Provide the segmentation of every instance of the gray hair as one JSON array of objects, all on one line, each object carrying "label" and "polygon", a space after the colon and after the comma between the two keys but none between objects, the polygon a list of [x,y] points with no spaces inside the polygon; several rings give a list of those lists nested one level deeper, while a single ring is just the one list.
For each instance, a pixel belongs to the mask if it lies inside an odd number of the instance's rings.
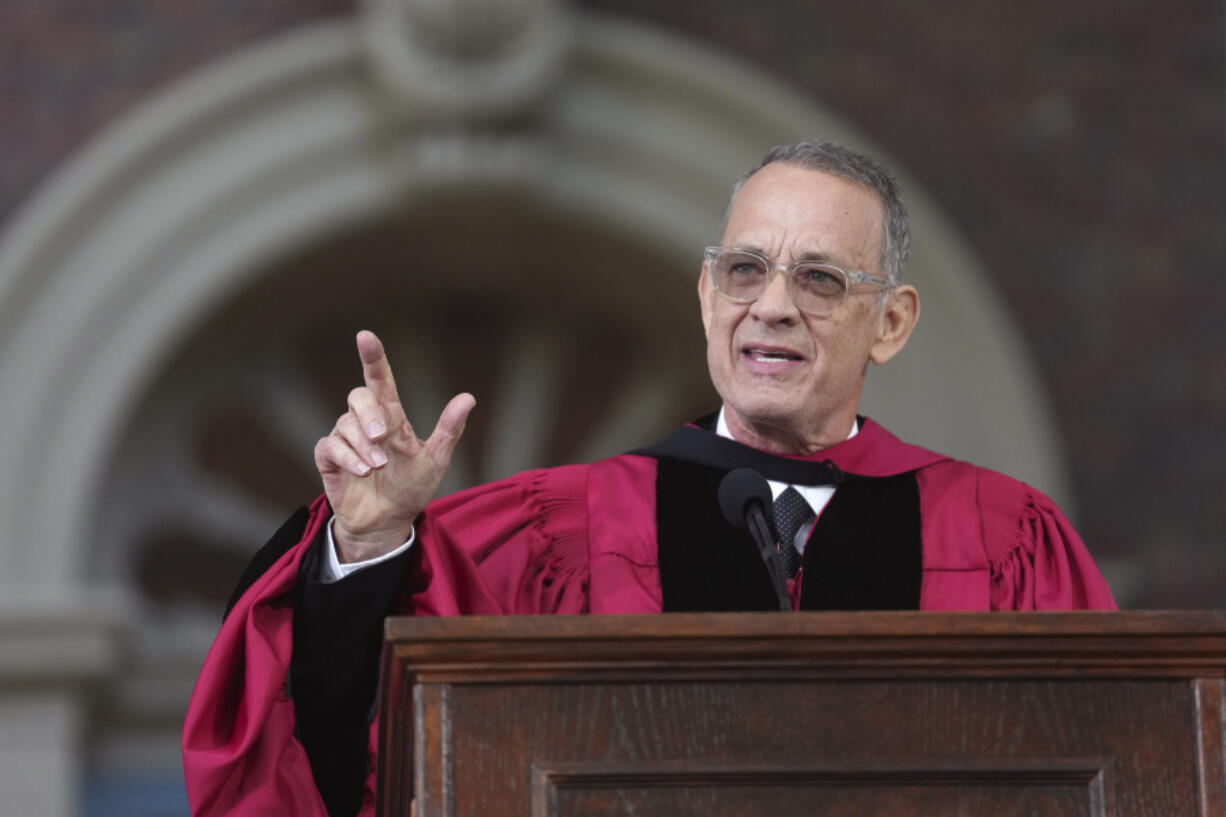
[{"label": "gray hair", "polygon": [[882,245],[881,267],[894,285],[901,283],[904,269],[910,253],[911,241],[906,209],[901,198],[901,188],[893,173],[871,158],[834,142],[824,141],[789,143],[772,148],[758,163],[734,184],[728,208],[729,212],[739,191],[749,178],[768,164],[779,162],[826,173],[863,185],[876,193],[882,202],[884,214],[884,233]]}]

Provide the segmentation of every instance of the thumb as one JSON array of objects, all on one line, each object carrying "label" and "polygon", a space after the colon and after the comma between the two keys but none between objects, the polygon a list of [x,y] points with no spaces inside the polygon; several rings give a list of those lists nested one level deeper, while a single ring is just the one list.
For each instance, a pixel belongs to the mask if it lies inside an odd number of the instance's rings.
[{"label": "thumb", "polygon": [[441,464],[449,463],[451,455],[463,432],[469,414],[476,404],[475,398],[471,394],[461,393],[452,398],[443,411],[430,437],[425,443],[431,459]]}]

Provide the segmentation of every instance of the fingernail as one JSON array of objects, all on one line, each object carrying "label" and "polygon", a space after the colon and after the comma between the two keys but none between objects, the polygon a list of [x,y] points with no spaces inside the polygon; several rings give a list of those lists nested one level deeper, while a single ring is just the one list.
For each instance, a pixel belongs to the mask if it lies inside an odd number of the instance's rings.
[{"label": "fingernail", "polygon": [[367,424],[367,432],[369,436],[376,437],[380,436],[386,431],[384,426],[381,422],[373,421]]},{"label": "fingernail", "polygon": [[357,465],[358,476],[365,476],[369,474],[371,470],[370,466],[363,462],[359,462]]},{"label": "fingernail", "polygon": [[371,459],[376,467],[383,467],[388,461],[386,456],[380,449],[375,449],[371,455]]}]

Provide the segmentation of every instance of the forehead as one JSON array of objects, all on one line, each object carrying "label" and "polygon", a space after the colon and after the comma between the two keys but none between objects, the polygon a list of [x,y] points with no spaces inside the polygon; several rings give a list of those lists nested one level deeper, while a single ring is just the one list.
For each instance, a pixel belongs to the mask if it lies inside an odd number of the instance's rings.
[{"label": "forehead", "polygon": [[821,257],[869,271],[879,267],[883,236],[883,206],[877,193],[864,185],[827,173],[778,162],[765,166],[745,182],[732,204],[722,242],[726,246],[737,246],[760,250],[782,261],[807,257]]}]

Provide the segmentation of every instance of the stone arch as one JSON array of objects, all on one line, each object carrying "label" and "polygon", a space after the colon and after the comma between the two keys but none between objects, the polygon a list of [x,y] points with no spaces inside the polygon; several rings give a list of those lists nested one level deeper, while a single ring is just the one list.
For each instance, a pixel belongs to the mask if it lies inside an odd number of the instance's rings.
[{"label": "stone arch", "polygon": [[[269,261],[322,231],[339,230],[442,188],[496,180],[530,186],[682,256],[710,238],[724,203],[728,181],[771,143],[820,133],[861,146],[866,141],[841,119],[726,58],[671,36],[620,21],[585,17],[574,26],[565,77],[539,95],[537,119],[514,135],[421,129],[389,134],[387,113],[371,103],[362,30],[353,21],[314,26],[232,57],[166,92],[104,134],[55,177],[6,232],[0,252],[0,377],[8,384],[0,411],[0,512],[16,541],[40,540],[42,548],[5,552],[6,576],[51,583],[73,576],[76,548],[91,528],[91,499],[124,413],[167,355],[220,301],[259,275]],[[917,184],[907,179],[917,239],[910,277],[925,295],[925,318],[904,363],[871,375],[867,408],[914,439],[1017,472],[1059,496],[1068,494],[1059,449],[1025,347],[967,246]]]},{"label": "stone arch", "polygon": [[[225,310],[276,270],[289,270],[303,248],[334,244],[377,223],[402,224],[450,197],[468,201],[499,197],[599,239],[621,238],[624,258],[642,259],[681,290],[692,290],[701,248],[715,236],[731,180],[773,144],[820,134],[882,154],[840,117],[725,56],[659,31],[607,17],[566,17],[550,3],[522,2],[523,14],[545,15],[547,55],[538,65],[527,61],[516,105],[491,111],[479,101],[448,109],[445,94],[426,106],[382,53],[395,0],[372,0],[356,18],[298,29],[203,69],[112,126],[57,173],[0,236],[0,507],[8,544],[0,553],[0,594],[21,599],[35,592],[75,610],[99,560],[88,555],[140,510],[110,491],[133,439],[132,424],[173,365],[189,359],[201,367],[179,381],[205,383],[217,356],[181,357]],[[916,182],[904,174],[916,237],[910,277],[924,295],[925,318],[900,362],[870,374],[865,410],[910,440],[1019,475],[1067,502],[1066,470],[1042,390],[1019,334],[966,244]],[[669,384],[646,375],[635,381],[635,403],[580,455],[591,457],[641,434],[645,412],[672,413],[686,400],[652,400]],[[205,616],[175,636],[182,643],[167,707],[179,705],[216,621]],[[609,292],[605,306],[664,349],[663,321],[634,323],[643,301]],[[525,362],[551,343],[548,336],[525,340]],[[240,500],[228,505],[236,519],[263,519]],[[108,577],[121,597],[130,590],[118,573]],[[312,425],[283,417],[294,432]]]}]

